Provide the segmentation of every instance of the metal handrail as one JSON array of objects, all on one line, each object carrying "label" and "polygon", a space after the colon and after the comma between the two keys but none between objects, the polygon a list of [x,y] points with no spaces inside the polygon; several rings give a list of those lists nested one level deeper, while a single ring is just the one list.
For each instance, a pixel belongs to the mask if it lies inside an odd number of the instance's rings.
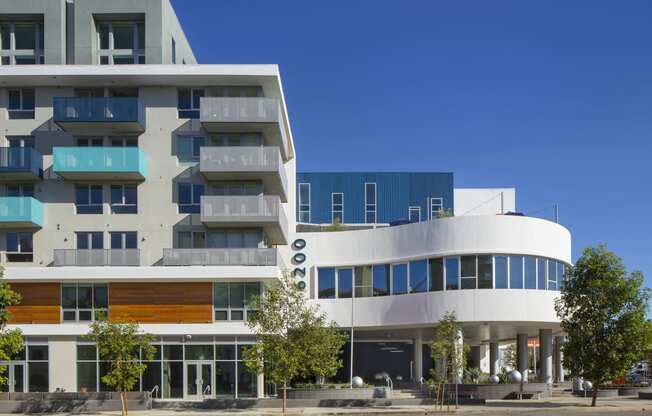
[{"label": "metal handrail", "polygon": [[204,388],[203,393],[204,396],[212,394],[211,393],[211,385],[209,384]]},{"label": "metal handrail", "polygon": [[157,385],[155,385],[150,392],[150,394],[153,398],[155,393],[155,391],[157,395],[159,391],[159,386]]}]

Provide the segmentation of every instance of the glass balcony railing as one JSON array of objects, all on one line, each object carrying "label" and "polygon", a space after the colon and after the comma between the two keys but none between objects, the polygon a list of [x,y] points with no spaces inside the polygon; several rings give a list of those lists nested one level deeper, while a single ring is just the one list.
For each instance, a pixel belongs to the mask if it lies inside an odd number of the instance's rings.
[{"label": "glass balcony railing", "polygon": [[136,147],[53,147],[54,172],[65,178],[110,179],[144,179],[146,175],[146,158],[143,150]]},{"label": "glass balcony railing", "polygon": [[43,156],[33,148],[27,147],[0,147],[0,179],[17,180],[36,180],[42,177]]},{"label": "glass balcony railing", "polygon": [[43,210],[43,206],[41,202],[32,197],[0,197],[0,226],[9,227],[42,227],[44,222]]},{"label": "glass balcony railing", "polygon": [[142,100],[138,97],[54,97],[53,102],[53,120],[65,130],[73,130],[77,127],[91,127],[95,125],[99,126],[108,124],[121,126],[123,130],[141,131],[145,129],[145,109]]},{"label": "glass balcony railing", "polygon": [[172,249],[164,249],[163,262],[163,266],[281,266],[278,254],[276,248],[229,248],[227,249],[215,248],[183,249],[177,248]]}]

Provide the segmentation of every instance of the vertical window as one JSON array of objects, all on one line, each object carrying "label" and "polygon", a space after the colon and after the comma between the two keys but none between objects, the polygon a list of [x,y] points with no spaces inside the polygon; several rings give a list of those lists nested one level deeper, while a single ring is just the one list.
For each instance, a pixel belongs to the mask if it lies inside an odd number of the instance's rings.
[{"label": "vertical window", "polygon": [[112,213],[115,214],[137,214],[137,189],[135,185],[111,185],[110,201]]},{"label": "vertical window", "polygon": [[227,320],[236,321],[243,321],[249,319],[256,311],[250,308],[255,297],[260,295],[260,282],[217,282],[213,284],[214,296],[214,316],[216,321],[223,321]]},{"label": "vertical window", "polygon": [[444,288],[444,275],[443,258],[435,258],[429,260],[430,270],[430,291],[442,291]]},{"label": "vertical window", "polygon": [[428,290],[427,275],[427,260],[419,260],[417,261],[413,261],[409,263],[409,274],[410,292],[413,293],[425,292]]},{"label": "vertical window", "polygon": [[376,187],[376,183],[365,183],[365,223],[370,223],[372,224],[377,222],[377,202]]},{"label": "vertical window", "polygon": [[390,265],[374,265],[372,270],[373,276],[373,296],[386,296],[390,294],[390,290],[391,286],[390,281]]},{"label": "vertical window", "polygon": [[144,22],[99,22],[97,26],[98,63],[102,65],[145,64],[145,26]]},{"label": "vertical window", "polygon": [[20,89],[8,89],[8,119],[35,119],[35,90],[31,88],[22,88]]},{"label": "vertical window", "polygon": [[392,267],[392,294],[396,295],[400,294],[404,294],[408,293],[408,264],[393,264]]},{"label": "vertical window", "polygon": [[205,248],[205,233],[202,231],[180,231],[177,235],[177,248],[187,249],[198,248]]},{"label": "vertical window", "polygon": [[206,95],[203,89],[197,89],[183,88],[178,90],[178,118],[185,118],[198,119],[200,110],[200,99]]},{"label": "vertical window", "polygon": [[537,271],[536,258],[531,256],[525,256],[524,261],[524,289],[536,289],[537,285],[537,278],[536,273]]},{"label": "vertical window", "polygon": [[200,202],[201,198],[204,194],[205,188],[203,184],[179,183],[178,188],[179,192],[178,197],[179,213],[196,214],[200,212]]},{"label": "vertical window", "polygon": [[546,290],[547,286],[546,287],[547,279],[547,270],[546,259],[542,258],[537,258],[537,285],[539,290]]},{"label": "vertical window", "polygon": [[332,223],[340,222],[338,223],[344,223],[344,219],[343,215],[344,209],[343,193],[332,193],[332,210],[331,208],[332,214]]},{"label": "vertical window", "polygon": [[110,241],[111,249],[137,249],[137,231],[130,231],[128,232],[110,232]]},{"label": "vertical window", "polygon": [[351,298],[353,293],[353,269],[349,268],[345,268],[341,269],[337,269],[337,298]]},{"label": "vertical window", "polygon": [[177,139],[177,156],[179,160],[184,161],[198,161],[200,157],[200,150],[205,144],[206,138],[202,136],[179,136]]},{"label": "vertical window", "polygon": [[410,206],[408,209],[408,216],[409,222],[413,223],[422,221],[421,220],[421,207],[419,206]]},{"label": "vertical window", "polygon": [[478,289],[489,289],[493,288],[493,274],[492,255],[477,255],[478,267]]},{"label": "vertical window", "polygon": [[8,232],[6,235],[6,258],[7,262],[33,262],[33,234],[29,232]]},{"label": "vertical window", "polygon": [[171,38],[171,52],[172,64],[176,64],[177,63],[176,52],[176,42],[174,38]]},{"label": "vertical window", "polygon": [[558,271],[557,262],[553,260],[549,259],[548,262],[548,290],[557,290],[558,275]]},{"label": "vertical window", "polygon": [[564,280],[567,278],[565,264],[561,262],[557,262],[557,281],[556,290],[560,290],[562,285],[564,284]]},{"label": "vertical window", "polygon": [[76,193],[76,210],[77,214],[103,214],[103,195],[102,185],[78,185],[75,187]]},{"label": "vertical window", "polygon": [[108,313],[108,285],[96,283],[75,283],[71,284],[63,284],[61,290],[61,296],[62,318],[63,322],[88,322],[101,319],[106,318]]},{"label": "vertical window", "polygon": [[433,219],[438,218],[443,210],[443,198],[430,198],[430,218]]},{"label": "vertical window", "polygon": [[476,289],[477,285],[477,271],[476,256],[461,256],[460,260],[461,266],[461,289]]},{"label": "vertical window", "polygon": [[311,210],[310,187],[310,183],[299,183],[299,217],[298,221],[301,223],[310,223],[311,219]]},{"label": "vertical window", "polygon": [[2,22],[0,25],[0,65],[25,65],[44,64],[44,27],[43,23],[31,22]]},{"label": "vertical window", "polygon": [[103,249],[103,232],[76,232],[76,248],[79,250],[88,250]]},{"label": "vertical window", "polygon": [[460,276],[459,261],[459,257],[447,257],[445,260],[446,287],[446,290],[455,290],[459,289],[459,280]]},{"label": "vertical window", "polygon": [[370,266],[360,266],[354,268],[354,281],[355,285],[354,290],[355,297],[369,297],[373,296],[372,267]]},{"label": "vertical window", "polygon": [[335,268],[318,268],[318,299],[331,299],[336,297],[335,278]]},{"label": "vertical window", "polygon": [[509,261],[510,283],[510,288],[515,289],[523,289],[523,256],[509,256]]},{"label": "vertical window", "polygon": [[495,278],[495,285],[496,289],[508,289],[508,256],[494,256]]},{"label": "vertical window", "polygon": [[28,392],[49,392],[49,370],[48,359],[49,357],[47,345],[26,345],[27,353]]}]

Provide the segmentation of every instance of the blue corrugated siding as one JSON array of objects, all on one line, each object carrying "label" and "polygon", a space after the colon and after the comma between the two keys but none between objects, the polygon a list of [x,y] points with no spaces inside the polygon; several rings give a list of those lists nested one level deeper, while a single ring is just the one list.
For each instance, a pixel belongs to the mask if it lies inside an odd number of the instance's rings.
[{"label": "blue corrugated siding", "polygon": [[298,214],[299,191],[298,187],[300,183],[310,183],[311,203],[311,223],[331,223],[331,194],[335,192],[342,192],[344,196],[344,223],[365,223],[364,212],[364,188],[366,182],[376,183],[377,195],[377,223],[387,223],[400,219],[407,219],[409,206],[421,206],[421,220],[428,220],[429,204],[429,198],[443,197],[444,208],[453,210],[453,173],[448,173],[368,172],[363,173],[329,172],[309,173],[297,173],[297,220]]}]

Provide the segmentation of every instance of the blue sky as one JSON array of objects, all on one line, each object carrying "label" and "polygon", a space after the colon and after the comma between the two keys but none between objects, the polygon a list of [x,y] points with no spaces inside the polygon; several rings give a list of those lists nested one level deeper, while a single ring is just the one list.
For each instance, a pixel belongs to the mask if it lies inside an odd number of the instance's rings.
[{"label": "blue sky", "polygon": [[644,271],[647,285],[652,286],[652,230],[649,219],[652,206],[650,163],[652,148],[652,2],[644,0],[612,1],[442,1],[424,0],[366,1],[172,0],[199,63],[277,63],[280,67],[297,151],[299,170],[362,170],[453,171],[457,187],[517,187],[517,208],[526,213],[547,214],[554,203],[559,204],[561,222],[572,231],[574,260],[584,247],[602,242],[625,259],[628,268]]}]

